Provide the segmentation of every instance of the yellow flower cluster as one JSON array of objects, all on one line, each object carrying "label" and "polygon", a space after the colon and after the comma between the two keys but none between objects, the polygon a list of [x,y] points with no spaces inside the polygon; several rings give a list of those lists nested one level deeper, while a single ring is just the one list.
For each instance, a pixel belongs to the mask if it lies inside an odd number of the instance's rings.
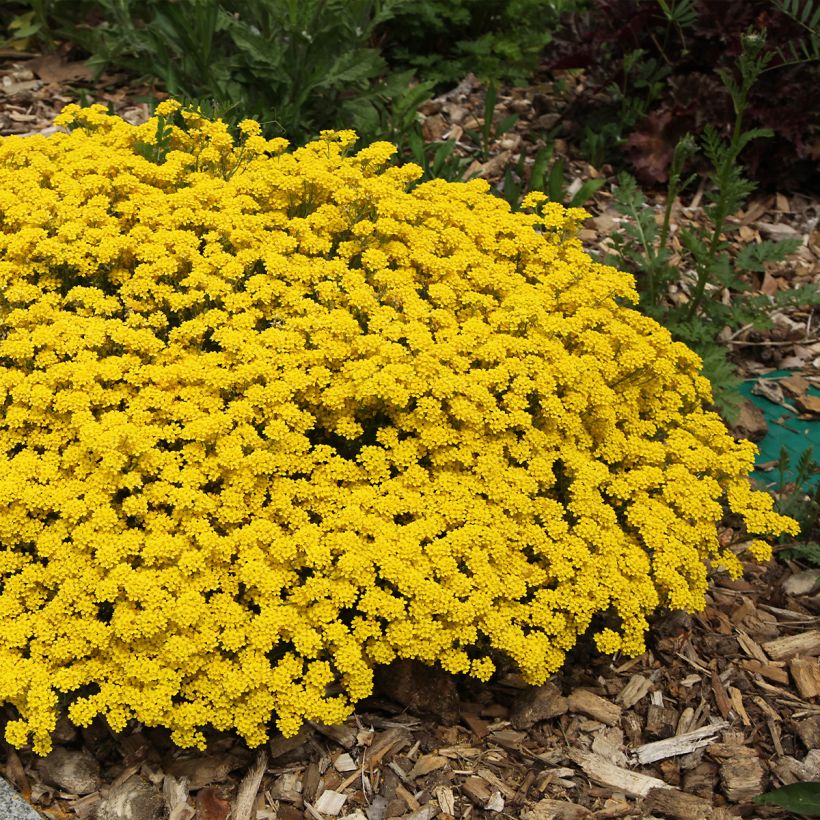
[{"label": "yellow flower cluster", "polygon": [[271,719],[288,735],[305,720],[340,722],[371,689],[373,665],[409,657],[485,680],[494,670],[492,657],[509,656],[536,685],[561,666],[566,652],[592,625],[602,652],[641,653],[648,615],[658,607],[702,608],[709,562],[739,572],[738,558],[718,544],[715,528],[725,502],[758,535],[796,531],[794,522],[772,512],[771,499],[748,486],[755,447],[733,441],[717,416],[703,408],[710,395],[696,356],[628,305],[636,297],[630,276],[593,262],[572,235],[583,213],[531,198],[532,213],[512,213],[482,182],[413,184],[421,169],[388,165],[394,147],[379,142],[353,154],[354,133],[329,133],[293,153],[246,121],[235,143],[225,125],[167,101],[157,111],[174,124],[166,154],[152,162],[138,148],[156,142],[157,119],[135,127],[97,107],[68,107],[58,120],[67,133],[0,139],[0,700],[17,707],[6,740],[48,752],[60,697],[77,725],[101,713],[116,731],[132,719],[169,728],[181,746],[203,744],[203,726],[237,730],[252,745],[265,741]]}]

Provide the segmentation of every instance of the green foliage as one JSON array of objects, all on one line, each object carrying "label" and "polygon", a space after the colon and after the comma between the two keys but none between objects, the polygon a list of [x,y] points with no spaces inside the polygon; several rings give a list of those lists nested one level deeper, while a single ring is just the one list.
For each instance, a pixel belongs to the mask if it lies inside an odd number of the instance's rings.
[{"label": "green foliage", "polygon": [[788,16],[804,30],[804,38],[788,43],[778,48],[777,52],[782,64],[795,64],[820,60],[820,4],[815,0],[773,0],[774,5],[778,7],[782,13]]},{"label": "green foliage", "polygon": [[775,494],[777,511],[796,519],[800,525],[801,541],[779,552],[780,556],[804,561],[815,566],[820,566],[820,482],[808,493],[805,488],[820,474],[820,464],[814,460],[813,447],[808,447],[801,455],[795,467],[795,474],[792,482],[786,482],[786,475],[792,461],[786,448],[781,449],[777,467],[779,480]]},{"label": "green foliage", "polygon": [[494,123],[494,112],[497,99],[497,91],[495,83],[490,83],[486,89],[484,102],[483,121],[480,131],[465,129],[465,134],[479,147],[478,156],[481,161],[485,162],[489,159],[492,141],[499,138],[513,128],[518,119],[517,114],[512,114],[505,117],[498,123]]},{"label": "green foliage", "polygon": [[415,108],[431,86],[412,86],[413,71],[390,73],[383,55],[372,44],[376,32],[409,0],[180,0],[170,3],[159,0],[103,0],[95,6],[102,23],[84,26],[77,21],[81,11],[64,0],[51,0],[44,13],[53,23],[53,34],[78,44],[91,55],[89,63],[98,74],[112,68],[158,79],[170,94],[182,98],[213,97],[265,122],[269,133],[282,134],[298,142],[324,128],[355,128],[366,140],[403,129],[415,118]]},{"label": "green foliage", "polygon": [[386,49],[391,63],[412,66],[424,77],[442,85],[458,83],[470,71],[484,81],[506,81],[522,84],[527,81],[537,66],[542,51],[550,41],[560,14],[570,3],[565,0],[412,0],[404,4],[386,30]]},{"label": "green foliage", "polygon": [[779,806],[791,812],[808,817],[820,817],[820,782],[813,781],[790,784],[753,798],[755,803],[763,805]]},{"label": "green foliage", "polygon": [[[820,294],[812,287],[780,293],[774,297],[749,294],[744,273],[762,271],[765,263],[783,260],[799,246],[799,240],[767,241],[745,247],[732,259],[725,237],[736,227],[727,219],[742,206],[756,185],[745,178],[737,157],[750,141],[772,134],[767,129],[743,129],[743,118],[750,90],[772,55],[763,53],[764,35],[751,32],[746,35],[737,68],[739,77],[728,71],[720,73],[734,104],[735,122],[731,137],[725,141],[711,125],[706,127],[700,147],[709,165],[705,212],[708,227],[689,227],[679,233],[689,267],[694,271],[695,281],[687,304],[671,306],[667,298],[668,285],[680,278],[668,242],[672,204],[696,177],[684,175],[684,167],[697,151],[697,143],[687,134],[675,148],[671,162],[663,220],[660,229],[633,177],[620,174],[613,204],[628,220],[612,238],[614,252],[605,260],[635,273],[640,295],[640,305],[645,312],[666,326],[676,338],[690,345],[704,360],[704,373],[712,382],[716,403],[728,420],[735,417],[740,404],[739,382],[725,350],[716,337],[725,326],[734,330],[749,324],[761,329],[770,325],[770,313],[789,304],[820,305]],[[733,295],[729,304],[707,297],[711,291],[728,289]]]},{"label": "green foliage", "polygon": [[571,193],[566,181],[564,160],[560,157],[553,159],[554,145],[550,143],[538,151],[528,172],[526,152],[522,152],[516,164],[507,167],[500,187],[496,192],[507,200],[513,210],[518,210],[524,197],[530,192],[544,192],[550,200],[562,204],[567,207],[582,207],[605,182],[604,178],[590,179],[585,181]]}]

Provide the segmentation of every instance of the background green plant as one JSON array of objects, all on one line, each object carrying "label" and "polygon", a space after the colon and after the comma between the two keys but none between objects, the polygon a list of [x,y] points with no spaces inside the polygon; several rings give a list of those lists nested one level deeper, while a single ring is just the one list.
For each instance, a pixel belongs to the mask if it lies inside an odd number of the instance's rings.
[{"label": "background green plant", "polygon": [[[751,89],[771,59],[771,52],[764,52],[765,33],[748,32],[734,73],[722,69],[719,74],[731,97],[735,118],[731,134],[725,139],[711,126],[706,127],[700,145],[688,134],[676,146],[671,161],[664,214],[659,228],[634,177],[622,172],[613,198],[616,209],[628,219],[612,237],[615,252],[608,255],[606,261],[636,274],[642,309],[669,329],[678,338],[702,355],[705,374],[711,380],[717,405],[726,418],[733,421],[740,404],[739,381],[727,351],[717,338],[724,328],[736,330],[747,325],[759,329],[771,326],[770,313],[787,305],[820,304],[820,295],[812,285],[781,292],[773,297],[749,293],[748,273],[763,272],[765,263],[783,260],[800,246],[800,240],[765,241],[744,246],[733,258],[728,237],[738,227],[729,218],[740,209],[757,185],[745,177],[738,156],[751,141],[772,136],[772,130],[760,128],[745,129],[743,123]],[[684,266],[690,267],[695,278],[686,304],[670,304],[667,285],[680,279],[679,266],[672,263],[673,254],[669,244],[671,207],[682,191],[696,178],[694,174],[684,178],[684,168],[700,148],[708,164],[705,214],[706,227],[687,227],[679,234],[685,253]],[[728,304],[712,295],[728,288],[732,296]]]},{"label": "background green plant", "polygon": [[413,87],[413,70],[390,72],[384,57],[374,43],[376,32],[409,0],[172,0],[104,0],[93,5],[64,0],[38,0],[33,4],[34,22],[45,36],[68,40],[91,55],[88,62],[98,76],[105,70],[119,70],[157,80],[168,93],[185,99],[212,98],[222,103],[233,104],[246,116],[256,115],[266,126],[266,133],[277,133],[299,142],[324,128],[354,128],[367,139],[405,127],[407,118],[431,86]]},{"label": "background green plant", "polygon": [[498,80],[522,84],[526,83],[538,65],[542,52],[551,40],[561,14],[577,4],[572,0],[412,0],[403,6],[386,29],[385,48],[391,64],[413,66],[424,79],[432,79],[441,87],[461,81],[471,71],[482,81]]}]

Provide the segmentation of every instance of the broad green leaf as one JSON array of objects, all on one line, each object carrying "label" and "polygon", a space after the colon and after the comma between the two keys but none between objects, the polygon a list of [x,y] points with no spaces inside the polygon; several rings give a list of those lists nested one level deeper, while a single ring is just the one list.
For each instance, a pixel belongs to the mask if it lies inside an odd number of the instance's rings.
[{"label": "broad green leaf", "polygon": [[820,782],[813,781],[791,784],[755,797],[753,802],[764,805],[775,805],[804,816],[813,817],[820,817]]}]

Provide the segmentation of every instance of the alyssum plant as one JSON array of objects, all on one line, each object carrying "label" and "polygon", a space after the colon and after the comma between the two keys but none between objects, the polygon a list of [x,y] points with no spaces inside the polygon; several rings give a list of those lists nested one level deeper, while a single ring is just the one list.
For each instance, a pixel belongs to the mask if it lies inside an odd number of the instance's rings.
[{"label": "alyssum plant", "polygon": [[261,136],[257,122],[242,120],[237,144],[225,125],[167,100],[152,121],[135,127],[96,108],[67,107],[58,119],[71,133],[0,140],[0,700],[18,711],[5,730],[8,742],[48,752],[61,698],[76,725],[102,714],[116,732],[133,720],[170,729],[176,744],[204,745],[203,728],[235,729],[253,745],[265,742],[271,720],[288,735],[305,720],[340,722],[371,689],[373,666],[408,657],[487,680],[498,657],[510,658],[534,685],[559,668],[579,636],[590,630],[601,652],[641,653],[648,616],[658,607],[702,608],[709,564],[740,574],[740,559],[716,537],[725,505],[747,524],[749,555],[765,559],[771,548],[753,536],[797,531],[795,522],[772,511],[772,497],[749,486],[755,446],[734,440],[705,404],[712,398],[696,355],[626,303],[636,300],[632,277],[592,261],[573,234],[583,214],[531,195],[516,214],[481,181],[412,185],[422,169],[387,165],[394,146],[380,142],[350,154],[356,134],[330,131],[297,151]]}]

